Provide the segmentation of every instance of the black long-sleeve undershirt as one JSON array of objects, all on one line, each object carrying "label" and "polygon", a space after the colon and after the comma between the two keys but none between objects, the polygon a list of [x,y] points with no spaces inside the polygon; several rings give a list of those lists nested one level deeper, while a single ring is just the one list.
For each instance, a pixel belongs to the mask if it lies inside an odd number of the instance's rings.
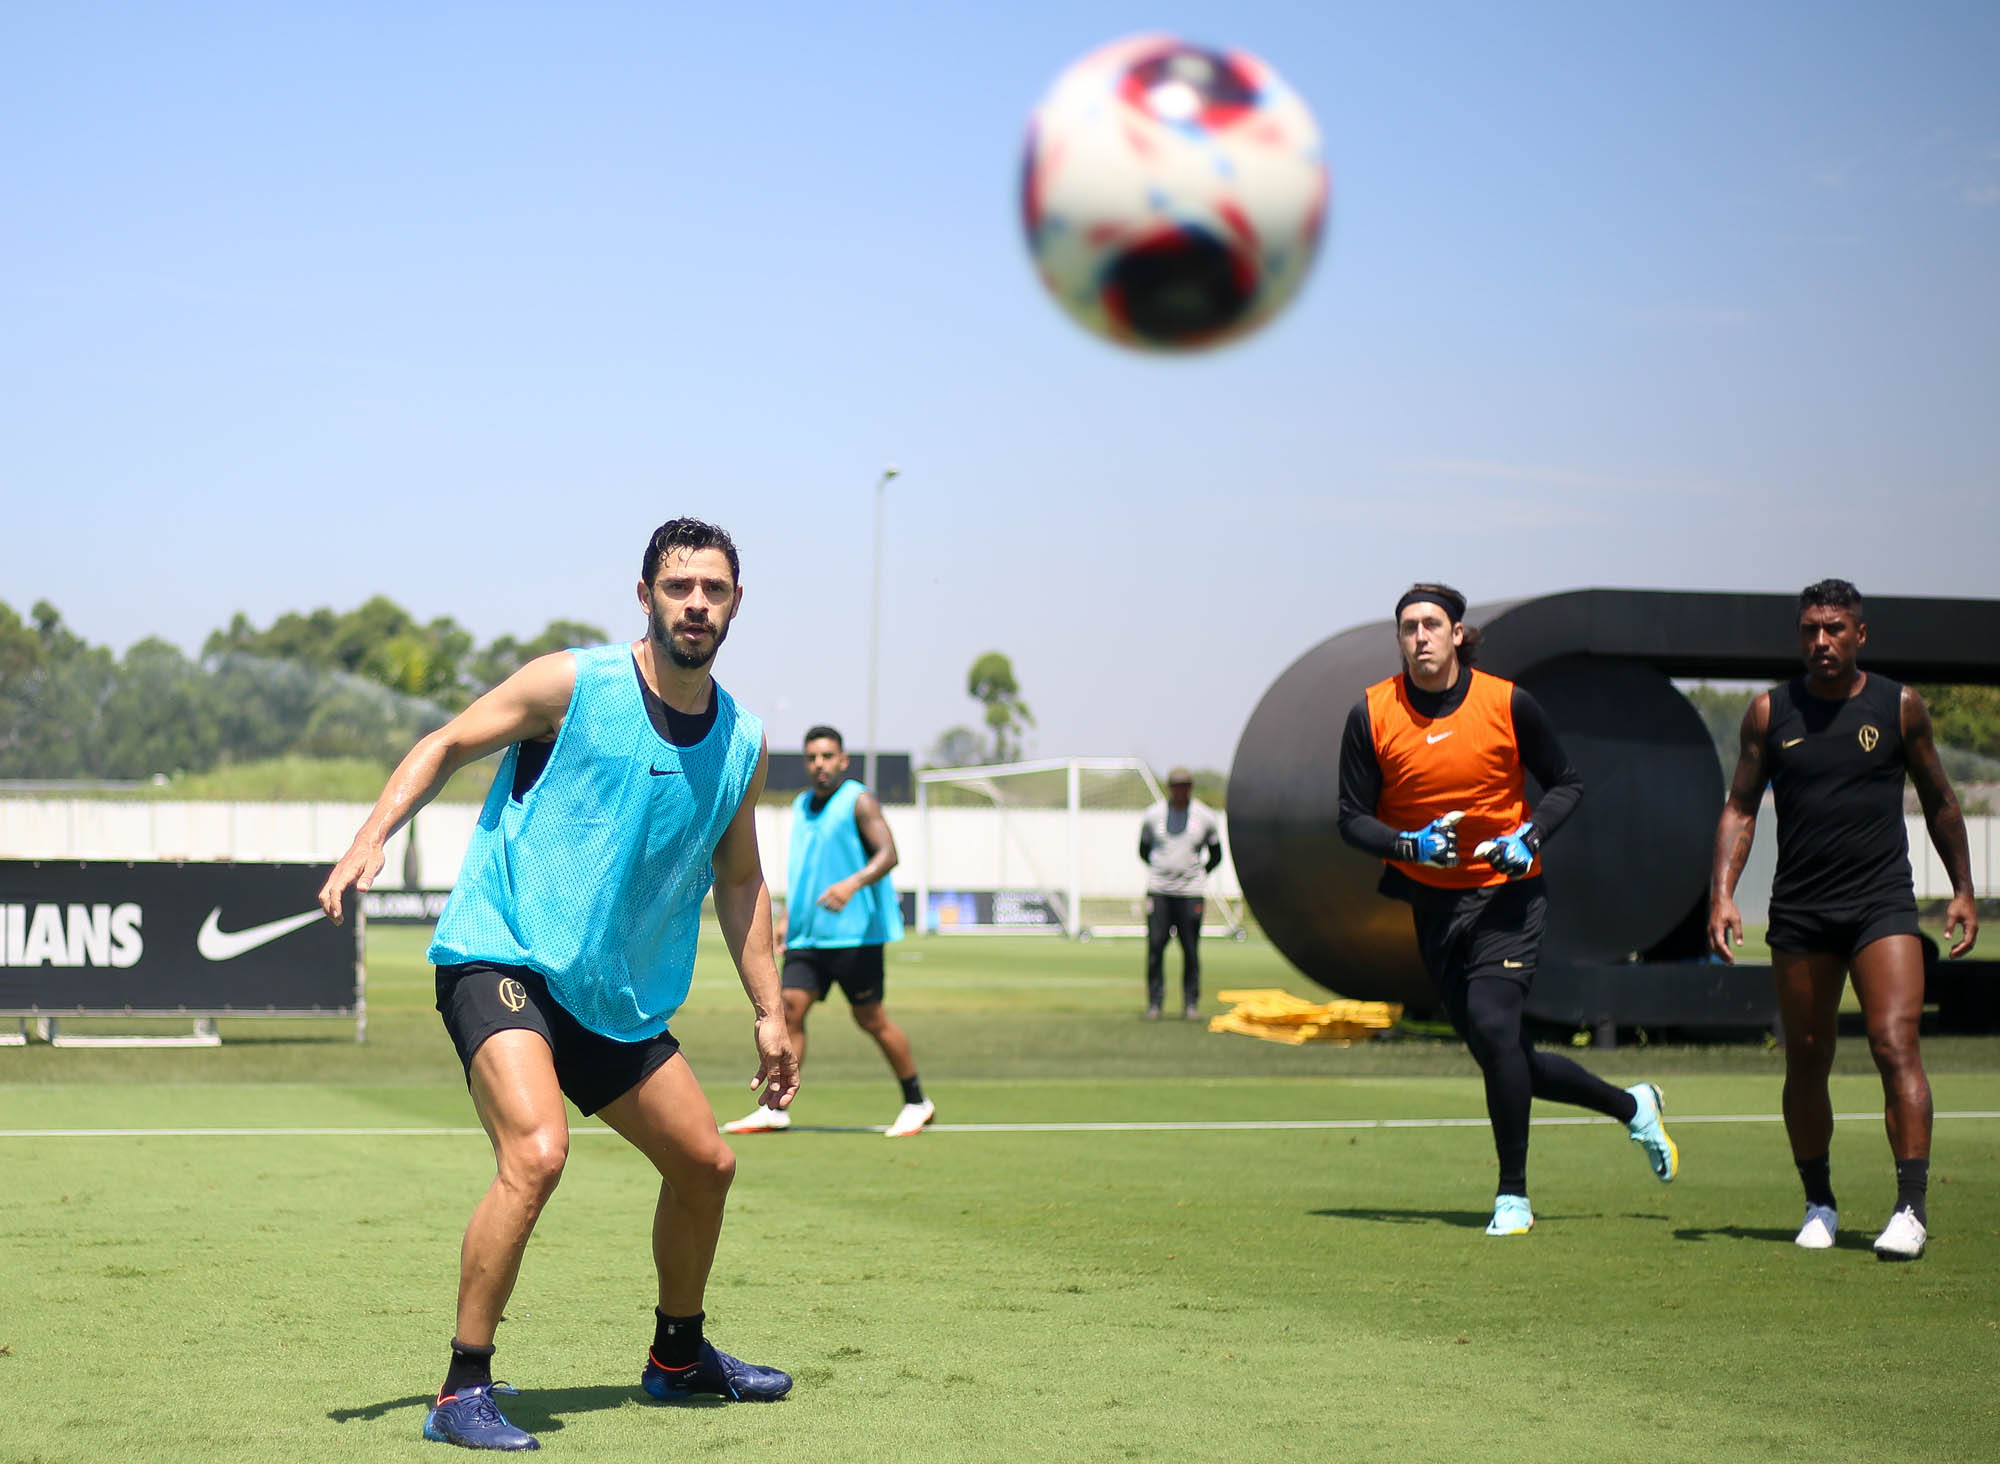
[{"label": "black long-sleeve undershirt", "polygon": [[[1552,836],[1581,800],[1582,784],[1545,711],[1524,688],[1514,687],[1510,707],[1517,749],[1523,767],[1545,790],[1526,820],[1534,825],[1538,846]],[[1384,860],[1394,856],[1398,833],[1375,816],[1383,784],[1364,696],[1351,709],[1343,733],[1339,764],[1339,831],[1345,842]],[[1413,708],[1427,720],[1451,715],[1464,702],[1476,671],[1467,670],[1452,687],[1434,694],[1409,683],[1407,690]]]}]

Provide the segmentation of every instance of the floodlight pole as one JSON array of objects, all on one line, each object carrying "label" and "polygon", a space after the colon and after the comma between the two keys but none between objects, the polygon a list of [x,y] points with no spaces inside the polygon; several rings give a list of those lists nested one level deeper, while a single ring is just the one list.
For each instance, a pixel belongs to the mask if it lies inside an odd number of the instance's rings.
[{"label": "floodlight pole", "polygon": [[877,711],[883,521],[886,486],[901,470],[891,463],[884,469],[876,487],[874,509],[872,582],[866,742],[864,784],[880,798],[880,791],[877,785]]}]

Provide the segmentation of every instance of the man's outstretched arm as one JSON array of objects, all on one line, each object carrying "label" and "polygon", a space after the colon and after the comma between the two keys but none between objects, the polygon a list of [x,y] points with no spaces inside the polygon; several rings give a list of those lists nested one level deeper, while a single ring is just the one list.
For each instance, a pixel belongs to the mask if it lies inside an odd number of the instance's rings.
[{"label": "man's outstretched arm", "polygon": [[335,924],[343,920],[343,896],[350,887],[365,893],[384,862],[383,849],[389,837],[442,788],[456,770],[511,743],[554,736],[561,725],[575,686],[575,659],[566,651],[537,658],[472,703],[448,723],[420,740],[399,764],[344,856],[335,864],[319,895],[321,907]]}]

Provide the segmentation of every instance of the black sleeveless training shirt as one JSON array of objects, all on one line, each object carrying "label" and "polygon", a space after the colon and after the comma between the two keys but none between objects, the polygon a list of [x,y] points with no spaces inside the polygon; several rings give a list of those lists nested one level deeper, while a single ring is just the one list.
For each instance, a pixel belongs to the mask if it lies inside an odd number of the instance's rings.
[{"label": "black sleeveless training shirt", "polygon": [[1870,672],[1858,695],[1835,702],[1811,695],[1802,676],[1772,689],[1765,752],[1777,813],[1778,855],[1771,906],[1818,912],[1858,912],[1874,906],[1914,901],[1902,801],[1907,769],[1900,723],[1902,684]]}]

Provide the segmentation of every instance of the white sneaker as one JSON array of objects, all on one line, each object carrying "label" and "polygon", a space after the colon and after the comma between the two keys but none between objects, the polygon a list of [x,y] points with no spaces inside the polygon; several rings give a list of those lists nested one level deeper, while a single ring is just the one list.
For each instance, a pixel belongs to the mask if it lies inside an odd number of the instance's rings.
[{"label": "white sneaker", "polygon": [[1873,1245],[1875,1255],[1882,1260],[1915,1260],[1922,1256],[1927,1241],[1927,1229],[1910,1208],[1904,1206],[1895,1212]]},{"label": "white sneaker", "polygon": [[893,1122],[885,1131],[885,1137],[903,1137],[916,1135],[933,1120],[935,1112],[934,1104],[927,1099],[919,1103],[905,1104]]},{"label": "white sneaker", "polygon": [[1829,1206],[1808,1203],[1804,1222],[1795,1239],[1795,1244],[1802,1248],[1814,1250],[1828,1249],[1834,1247],[1838,1224],[1837,1210]]},{"label": "white sneaker", "polygon": [[723,1132],[731,1134],[749,1134],[786,1131],[791,1125],[791,1115],[784,1110],[770,1108],[760,1105],[749,1114],[742,1118],[723,1125]]}]

